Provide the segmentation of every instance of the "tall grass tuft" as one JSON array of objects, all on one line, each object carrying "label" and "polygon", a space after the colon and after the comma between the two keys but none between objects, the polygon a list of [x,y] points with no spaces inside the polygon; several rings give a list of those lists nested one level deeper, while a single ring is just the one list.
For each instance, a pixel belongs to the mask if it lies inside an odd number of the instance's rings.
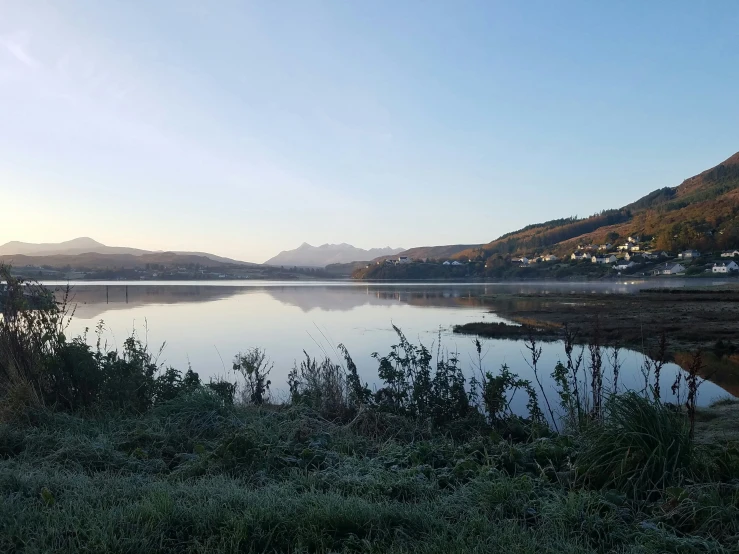
[{"label": "tall grass tuft", "polygon": [[350,388],[344,368],[327,357],[321,361],[311,357],[304,351],[305,359],[295,365],[288,376],[288,383],[292,403],[307,406],[315,410],[324,417],[331,420],[345,420],[352,415],[353,411],[351,407]]},{"label": "tall grass tuft", "polygon": [[690,474],[694,459],[694,451],[688,419],[673,408],[658,401],[651,401],[631,391],[621,395],[611,396],[605,404],[604,418],[601,424],[590,426],[584,435],[583,446],[577,461],[578,473],[588,486],[600,488],[615,488],[633,497],[644,497],[655,491],[663,491],[666,487],[680,485]]}]

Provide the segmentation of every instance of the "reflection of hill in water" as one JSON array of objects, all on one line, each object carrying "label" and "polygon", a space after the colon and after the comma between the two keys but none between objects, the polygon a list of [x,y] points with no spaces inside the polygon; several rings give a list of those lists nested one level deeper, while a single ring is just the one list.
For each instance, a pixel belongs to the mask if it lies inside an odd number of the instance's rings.
[{"label": "reflection of hill in water", "polygon": [[306,312],[313,310],[338,311],[348,311],[364,305],[386,306],[407,304],[420,307],[479,308],[493,309],[497,305],[510,303],[509,295],[534,292],[541,294],[578,290],[582,292],[626,292],[627,289],[614,284],[607,286],[597,286],[555,283],[549,284],[509,284],[476,285],[453,284],[447,285],[417,285],[413,284],[393,285],[364,284],[358,285],[321,285],[299,286],[253,285],[249,286],[177,285],[169,284],[157,285],[123,284],[103,285],[79,284],[73,288],[73,301],[77,306],[76,316],[83,319],[93,319],[110,310],[118,310],[149,304],[168,304],[216,301],[240,294],[257,293],[267,293],[280,303],[297,307]]},{"label": "reflection of hill in water", "polygon": [[[105,312],[113,310],[123,310],[149,304],[173,304],[187,302],[208,302],[230,297],[236,294],[245,292],[246,289],[239,287],[223,287],[188,285],[155,285],[137,286],[113,285],[107,286],[85,285],[77,285],[72,290],[69,303],[76,307],[74,316],[83,319],[95,319]],[[62,291],[57,291],[57,297],[61,299]]]},{"label": "reflection of hill in water", "polygon": [[367,286],[363,287],[337,287],[333,286],[319,287],[268,287],[263,290],[279,302],[297,307],[306,312],[316,309],[328,311],[347,311],[365,305],[386,306],[406,304],[417,306],[440,307],[481,307],[487,305],[479,296],[482,292],[478,286],[478,290],[459,287],[422,288],[410,286],[388,287]]},{"label": "reflection of hill in water", "polygon": [[75,316],[82,319],[95,319],[107,311],[120,310],[149,304],[156,305],[215,301],[242,294],[257,293],[266,293],[280,303],[297,307],[306,313],[313,310],[336,311],[348,311],[364,305],[386,306],[407,304],[422,307],[480,307],[491,306],[493,301],[479,298],[486,293],[482,287],[448,286],[441,287],[395,286],[261,286],[241,287],[235,286],[163,285],[122,285],[77,285],[72,289],[71,304],[76,306]]},{"label": "reflection of hill in water", "polygon": [[317,309],[328,311],[347,311],[365,305],[383,305],[388,306],[396,303],[391,298],[379,297],[365,287],[344,287],[328,286],[294,287],[286,286],[284,287],[267,287],[263,290],[280,303],[297,307],[306,312]]}]

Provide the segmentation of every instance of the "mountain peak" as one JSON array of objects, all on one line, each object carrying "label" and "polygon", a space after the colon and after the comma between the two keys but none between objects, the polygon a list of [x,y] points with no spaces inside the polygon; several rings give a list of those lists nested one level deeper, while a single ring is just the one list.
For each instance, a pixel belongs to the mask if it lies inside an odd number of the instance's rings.
[{"label": "mountain peak", "polygon": [[394,249],[390,248],[383,248],[366,250],[358,248],[346,243],[334,244],[326,243],[315,247],[304,243],[294,250],[284,251],[267,261],[264,265],[273,265],[307,267],[324,267],[328,265],[340,263],[349,263],[357,261],[368,261],[383,255],[390,256],[405,250],[401,248]]},{"label": "mountain peak", "polygon": [[89,246],[95,247],[100,246],[105,246],[105,245],[89,237],[79,237],[62,243],[61,244],[78,247]]}]

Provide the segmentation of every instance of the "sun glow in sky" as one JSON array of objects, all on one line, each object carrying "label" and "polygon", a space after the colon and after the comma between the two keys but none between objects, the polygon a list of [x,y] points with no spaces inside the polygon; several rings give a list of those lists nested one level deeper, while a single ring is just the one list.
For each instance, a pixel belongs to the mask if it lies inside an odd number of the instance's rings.
[{"label": "sun glow in sky", "polygon": [[54,242],[87,235],[107,244],[161,250],[200,250],[256,262],[303,243],[347,242],[363,248],[485,242],[530,223],[622,206],[659,187],[674,185],[739,151],[739,70],[739,2],[445,1],[360,1],[30,0],[0,0],[0,241]]}]

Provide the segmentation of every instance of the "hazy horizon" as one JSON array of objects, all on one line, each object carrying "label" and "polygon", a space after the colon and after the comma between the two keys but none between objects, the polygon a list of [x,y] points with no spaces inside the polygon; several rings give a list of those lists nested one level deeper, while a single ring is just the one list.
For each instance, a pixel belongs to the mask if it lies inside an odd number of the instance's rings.
[{"label": "hazy horizon", "polygon": [[0,0],[0,192],[13,209],[4,211],[0,241],[58,242],[88,235],[104,244],[154,250],[202,251],[256,263],[303,244],[347,243],[359,248],[483,243],[532,223],[623,206],[659,187],[674,186],[739,151],[735,98],[739,77],[731,68],[739,53],[739,5],[732,2],[672,2],[668,9],[635,1],[613,4],[587,2],[506,4],[486,1],[444,2],[204,2],[195,0],[117,3],[82,0],[60,4],[37,0]]}]

